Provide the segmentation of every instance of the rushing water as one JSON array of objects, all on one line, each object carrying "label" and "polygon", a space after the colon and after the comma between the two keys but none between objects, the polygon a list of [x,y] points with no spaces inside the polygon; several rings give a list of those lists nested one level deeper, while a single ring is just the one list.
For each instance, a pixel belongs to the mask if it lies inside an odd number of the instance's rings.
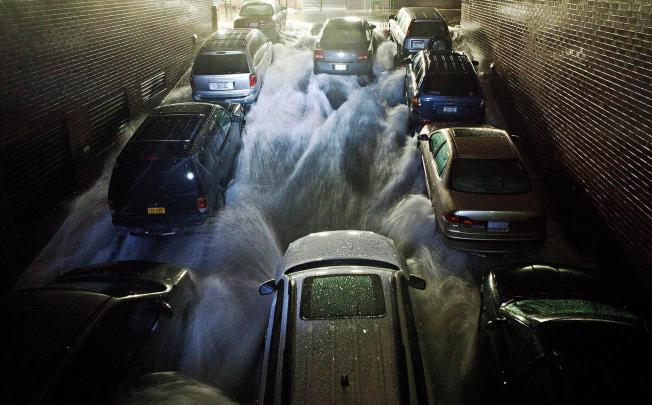
[{"label": "rushing water", "polygon": [[[246,131],[235,177],[228,188],[225,209],[194,233],[160,238],[147,238],[118,234],[112,225],[106,202],[107,185],[114,157],[109,160],[104,175],[86,192],[70,203],[68,216],[55,236],[26,272],[21,285],[38,285],[74,267],[113,260],[142,259],[162,261],[192,267],[201,292],[201,303],[195,313],[181,376],[159,375],[165,393],[184,387],[192,391],[198,383],[190,377],[214,385],[231,398],[244,402],[255,401],[255,370],[259,365],[270,300],[257,294],[258,284],[274,276],[275,265],[288,243],[311,232],[339,229],[365,229],[391,237],[409,260],[411,270],[429,280],[427,290],[413,292],[426,365],[433,382],[432,390],[439,403],[461,403],[463,382],[472,365],[479,299],[475,280],[489,266],[506,259],[483,258],[446,249],[436,231],[430,202],[424,195],[424,177],[415,140],[407,136],[407,107],[402,103],[404,71],[392,69],[393,45],[385,42],[379,49],[373,80],[312,74],[312,38],[304,25],[285,34],[283,43],[274,45],[274,61],[266,76],[260,97],[247,116]],[[563,250],[563,243],[554,238],[551,246],[519,261],[537,260]],[[191,93],[187,85],[174,90],[165,102],[186,101]],[[211,387],[201,386],[198,395],[224,395]]]}]

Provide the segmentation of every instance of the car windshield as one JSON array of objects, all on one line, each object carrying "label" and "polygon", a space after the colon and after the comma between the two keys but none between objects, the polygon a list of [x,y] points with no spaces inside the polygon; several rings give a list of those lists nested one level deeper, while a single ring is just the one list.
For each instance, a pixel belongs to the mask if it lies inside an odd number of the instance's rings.
[{"label": "car windshield", "polygon": [[446,27],[443,25],[438,23],[423,21],[419,22],[412,22],[411,27],[410,36],[417,37],[437,37],[437,38],[446,36]]},{"label": "car windshield", "polygon": [[528,318],[540,320],[559,317],[563,318],[572,317],[604,317],[634,320],[639,320],[638,316],[624,309],[604,303],[585,299],[563,299],[559,298],[549,299],[522,299],[514,301],[504,306],[503,308],[513,314]]},{"label": "car windshield", "polygon": [[465,75],[430,75],[425,78],[423,89],[428,94],[440,96],[459,97],[463,97],[467,96],[471,97],[481,95],[481,88],[475,76]]},{"label": "car windshield", "polygon": [[240,12],[240,16],[244,17],[261,16],[271,16],[274,14],[273,9],[271,5],[265,4],[246,4],[242,6]]},{"label": "car windshield", "polygon": [[345,25],[340,24],[336,25],[327,25],[324,30],[320,42],[321,46],[326,49],[356,49],[361,47],[366,48],[368,41],[362,29],[358,26],[347,24]]},{"label": "car windshield", "polygon": [[381,278],[377,275],[357,275],[340,275],[308,277],[303,281],[300,315],[302,319],[307,320],[344,318],[359,317],[377,317],[385,315],[385,306]]},{"label": "car windshield", "polygon": [[454,160],[451,172],[450,185],[451,189],[461,192],[483,194],[516,194],[531,192],[531,183],[520,161],[513,159],[477,159],[459,158]]},{"label": "car windshield", "polygon": [[575,320],[542,322],[537,328],[544,348],[559,366],[557,370],[563,374],[565,385],[568,389],[564,394],[567,403],[581,404],[606,403],[638,403],[642,392],[650,392],[648,387],[652,381],[648,372],[652,359],[652,337],[641,328],[614,322]]},{"label": "car windshield", "polygon": [[230,53],[228,54],[200,54],[195,61],[193,68],[193,75],[220,75],[244,73],[249,73],[249,68],[246,57],[244,53]]}]

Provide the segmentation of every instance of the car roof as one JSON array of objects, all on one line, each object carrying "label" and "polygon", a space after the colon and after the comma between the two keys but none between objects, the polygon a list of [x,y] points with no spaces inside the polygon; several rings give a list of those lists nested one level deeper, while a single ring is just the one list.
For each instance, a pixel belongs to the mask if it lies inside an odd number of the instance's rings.
[{"label": "car roof", "polygon": [[391,239],[385,237],[369,231],[343,230],[339,231],[329,231],[310,234],[291,243],[288,247],[279,266],[277,275],[309,268],[317,268],[335,264],[353,264],[389,268],[396,270],[402,269],[401,259]]},{"label": "car roof", "polygon": [[438,74],[460,74],[473,76],[477,76],[474,67],[466,54],[462,52],[449,52],[427,51],[422,51],[427,62],[427,75]]},{"label": "car roof", "polygon": [[491,128],[461,128],[450,128],[448,129],[455,147],[457,157],[461,158],[482,159],[518,159],[518,155],[508,134],[503,130]]},{"label": "car roof", "polygon": [[[342,378],[347,378],[365,400],[371,403],[387,402],[400,404],[404,388],[400,370],[407,365],[402,361],[403,351],[403,338],[397,327],[399,323],[392,282],[393,272],[378,269],[337,267],[314,272],[292,274],[300,304],[292,306],[294,310],[292,314],[295,331],[290,341],[290,355],[292,375],[292,388],[290,402],[298,397],[309,403],[319,403],[328,402],[324,395],[328,396],[333,389],[342,387]],[[368,275],[380,277],[384,310],[381,316],[356,316],[343,318],[305,319],[301,317],[301,306],[303,305],[305,281],[313,277],[335,275]],[[362,373],[347,372],[356,369],[366,370]],[[337,397],[333,402],[342,402],[343,398]]]},{"label": "car roof", "polygon": [[446,23],[445,19],[442,16],[436,8],[432,7],[403,7],[408,13],[413,20],[431,20],[437,22],[441,22]]},{"label": "car roof", "polygon": [[219,31],[213,34],[212,38],[209,38],[199,52],[210,51],[244,51],[249,37],[254,31],[250,29],[231,29],[224,31]]}]

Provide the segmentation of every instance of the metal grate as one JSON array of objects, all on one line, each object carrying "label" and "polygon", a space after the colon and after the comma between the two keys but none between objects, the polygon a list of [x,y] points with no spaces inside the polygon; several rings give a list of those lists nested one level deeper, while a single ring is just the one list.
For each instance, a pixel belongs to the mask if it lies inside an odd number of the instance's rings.
[{"label": "metal grate", "polygon": [[112,144],[115,139],[115,136],[129,120],[129,113],[126,90],[119,93],[101,100],[89,109],[89,117],[93,143],[93,147],[103,149]]},{"label": "metal grate", "polygon": [[166,76],[165,72],[161,72],[146,80],[141,83],[141,95],[144,102],[148,101],[159,93],[167,89],[166,82]]},{"label": "metal grate", "polygon": [[66,195],[72,189],[74,182],[72,174],[72,157],[68,134],[64,123],[54,128],[9,142],[3,145],[0,151],[0,171],[4,188],[5,203],[11,211],[19,215],[29,214],[34,215],[43,214]]}]

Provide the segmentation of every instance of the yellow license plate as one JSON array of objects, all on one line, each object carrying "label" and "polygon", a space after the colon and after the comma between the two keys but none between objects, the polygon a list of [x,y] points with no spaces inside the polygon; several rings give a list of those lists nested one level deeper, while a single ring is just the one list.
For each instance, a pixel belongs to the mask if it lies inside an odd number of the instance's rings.
[{"label": "yellow license plate", "polygon": [[161,215],[166,213],[165,207],[150,207],[147,209],[147,213],[150,215]]}]

